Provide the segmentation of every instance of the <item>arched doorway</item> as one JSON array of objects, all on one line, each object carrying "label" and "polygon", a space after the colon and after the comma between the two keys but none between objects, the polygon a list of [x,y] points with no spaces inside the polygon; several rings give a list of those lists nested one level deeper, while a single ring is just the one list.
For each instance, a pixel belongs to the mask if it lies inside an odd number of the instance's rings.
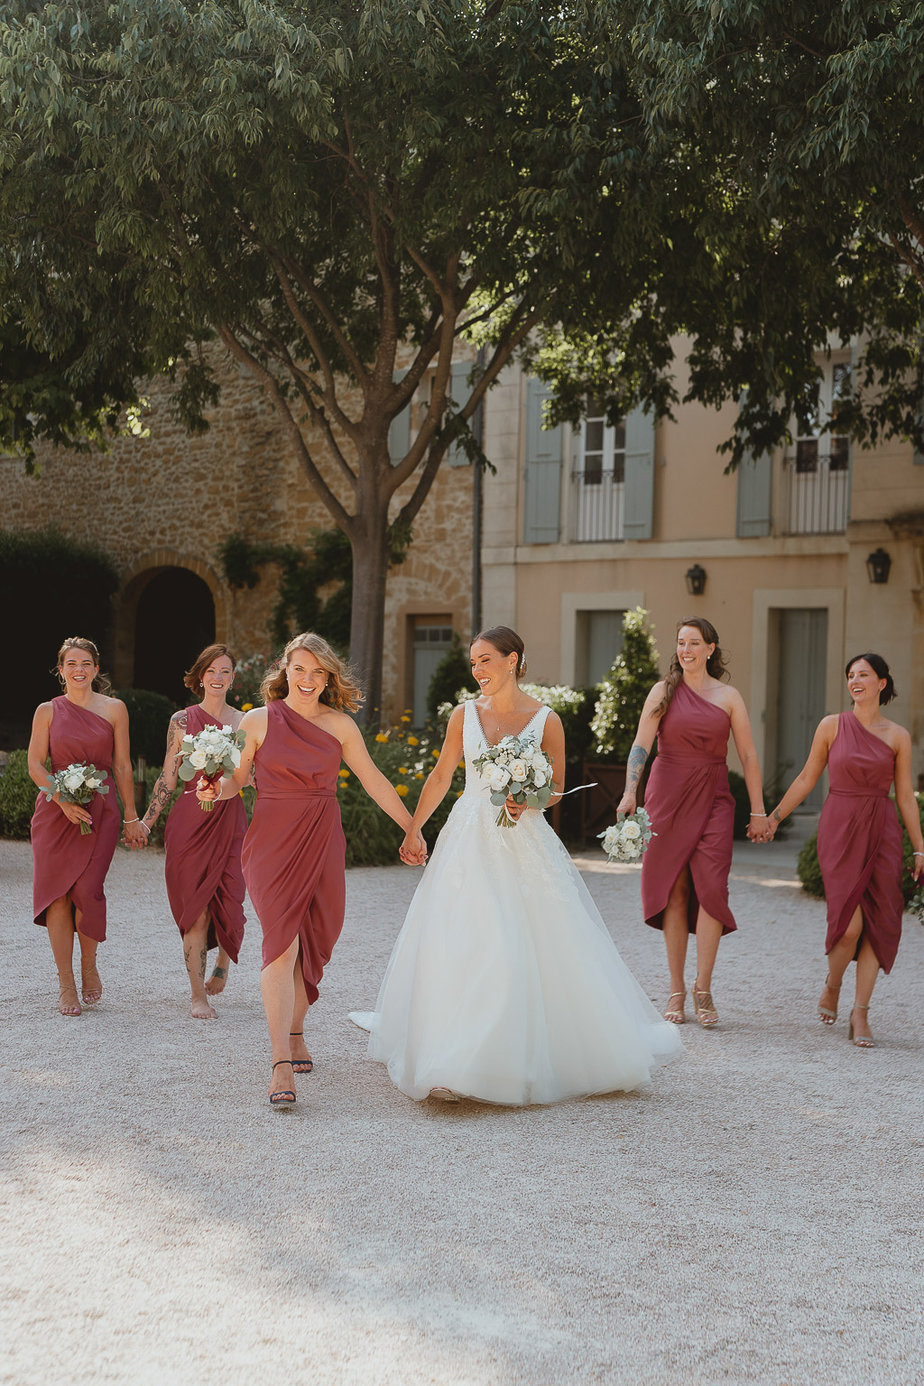
[{"label": "arched doorway", "polygon": [[183,675],[201,649],[215,640],[215,607],[210,589],[202,578],[182,567],[163,567],[151,577],[138,598],[135,620],[133,687],[164,693],[180,706],[185,706],[190,696],[183,684]]}]

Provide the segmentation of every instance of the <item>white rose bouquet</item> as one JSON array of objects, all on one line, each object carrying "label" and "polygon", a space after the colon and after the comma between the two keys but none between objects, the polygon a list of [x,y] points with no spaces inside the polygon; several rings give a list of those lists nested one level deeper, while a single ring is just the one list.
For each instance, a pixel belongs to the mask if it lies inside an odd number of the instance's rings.
[{"label": "white rose bouquet", "polygon": [[[197,734],[184,736],[181,743],[181,757],[178,773],[181,780],[188,782],[199,775],[209,783],[213,783],[226,774],[231,774],[238,768],[245,739],[243,731],[235,731],[227,724],[219,728],[210,724]],[[212,811],[213,801],[202,800],[199,807],[204,811]]]},{"label": "white rose bouquet", "polygon": [[652,830],[649,816],[644,808],[640,808],[633,814],[625,817],[598,835],[602,841],[602,846],[610,861],[627,862],[640,861],[652,837],[657,835]]},{"label": "white rose bouquet", "polygon": [[491,803],[501,808],[495,824],[504,827],[515,827],[517,822],[507,813],[505,805],[509,796],[517,803],[529,808],[545,809],[552,794],[552,764],[532,736],[506,736],[494,746],[490,747],[473,762],[490,792]]},{"label": "white rose bouquet", "polygon": [[[48,787],[43,790],[49,802],[56,792],[65,801],[84,806],[90,802],[94,794],[106,795],[109,791],[109,785],[105,783],[107,772],[97,769],[93,764],[74,763],[51,775]],[[79,824],[81,835],[90,835],[93,831],[91,825],[81,820]]]}]

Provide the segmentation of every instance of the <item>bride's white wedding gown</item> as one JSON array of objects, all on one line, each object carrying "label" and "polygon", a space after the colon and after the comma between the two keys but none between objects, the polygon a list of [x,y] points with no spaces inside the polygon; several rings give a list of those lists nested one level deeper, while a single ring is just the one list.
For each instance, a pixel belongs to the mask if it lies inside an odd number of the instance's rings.
[{"label": "bride's white wedding gown", "polygon": [[[474,701],[465,704],[463,731],[466,784],[443,829],[394,947],[373,1013],[353,1013],[351,1019],[370,1031],[369,1056],[386,1064],[394,1085],[413,1099],[425,1099],[434,1087],[496,1104],[525,1105],[646,1086],[653,1067],[684,1052],[675,1026],[662,1020],[622,960],[591,897],[561,842],[540,812],[525,812],[515,828],[499,828],[486,786],[473,763],[487,745]],[[541,708],[527,728],[539,745],[548,709]]]}]

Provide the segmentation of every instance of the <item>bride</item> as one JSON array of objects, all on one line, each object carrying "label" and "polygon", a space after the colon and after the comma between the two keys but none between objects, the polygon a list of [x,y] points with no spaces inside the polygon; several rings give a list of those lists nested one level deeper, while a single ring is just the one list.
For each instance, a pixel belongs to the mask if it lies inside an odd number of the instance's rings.
[{"label": "bride", "polygon": [[394,947],[373,1014],[354,1013],[351,1018],[370,1032],[369,1056],[386,1064],[394,1085],[413,1099],[468,1097],[497,1104],[526,1105],[647,1085],[653,1066],[683,1052],[675,1028],[661,1019],[620,957],[602,919],[563,845],[538,810],[523,809],[509,797],[506,808],[517,827],[498,827],[487,785],[472,762],[506,735],[529,735],[552,762],[554,799],[560,796],[564,778],[564,736],[559,716],[518,688],[526,667],[522,639],[508,627],[498,626],[480,633],[471,644],[471,666],[482,695],[453,709],[439,759],[426,783],[400,853],[404,862],[419,863],[417,834],[448,791],[454,770],[465,753],[466,788],[452,809]]}]

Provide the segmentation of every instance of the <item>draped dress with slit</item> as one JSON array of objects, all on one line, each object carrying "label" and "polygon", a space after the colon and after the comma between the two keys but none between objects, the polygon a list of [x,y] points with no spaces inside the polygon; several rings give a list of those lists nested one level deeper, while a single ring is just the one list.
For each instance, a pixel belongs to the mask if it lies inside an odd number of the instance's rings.
[{"label": "draped dress with slit", "polygon": [[658,730],[658,749],[645,790],[645,805],[655,834],[642,860],[641,895],[645,923],[663,929],[663,915],[673,886],[684,869],[689,868],[691,884],[688,906],[688,929],[694,933],[700,906],[721,924],[723,935],[736,930],[736,924],[728,904],[728,878],[731,866],[734,824],[734,801],[729,788],[726,759],[730,724],[729,714],[679,682]]},{"label": "draped dress with slit", "polygon": [[851,711],[840,713],[837,733],[828,757],[829,791],[819,819],[817,847],[827,902],[826,953],[830,952],[846,930],[858,906],[863,914],[863,935],[868,938],[883,971],[889,974],[899,948],[904,904],[902,889],[902,835],[895,804],[890,798],[896,759],[890,746],[864,727]]},{"label": "draped dress with slit", "polygon": [[341,742],[312,722],[296,714],[280,699],[267,704],[267,732],[254,758],[257,796],[253,817],[244,840],[242,859],[244,878],[263,931],[262,967],[276,961],[298,937],[301,968],[309,1003],[315,1003],[322,974],[342,929],[345,904],[345,844],[335,786],[342,756]]},{"label": "draped dress with slit", "polygon": [[[245,889],[241,863],[242,844],[247,825],[246,814],[240,795],[215,803],[211,811],[203,811],[196,796],[196,778],[189,782],[171,810],[165,832],[165,880],[170,908],[181,934],[185,935],[207,908],[209,916],[207,948],[221,945],[236,964],[243,937],[245,919],[243,908]],[[193,736],[208,726],[223,725],[198,704],[186,710],[187,734]]]},{"label": "draped dress with slit", "polygon": [[119,811],[110,774],[114,745],[113,726],[101,715],[72,703],[64,694],[53,699],[49,739],[49,753],[53,773],[73,764],[85,763],[105,772],[109,791],[104,797],[95,792],[86,807],[92,816],[92,833],[83,836],[77,823],[71,823],[58,806],[39,792],[31,824],[33,859],[33,922],[45,927],[47,907],[68,893],[82,934],[99,942],[106,940],[106,903],[104,884],[119,837]]}]

